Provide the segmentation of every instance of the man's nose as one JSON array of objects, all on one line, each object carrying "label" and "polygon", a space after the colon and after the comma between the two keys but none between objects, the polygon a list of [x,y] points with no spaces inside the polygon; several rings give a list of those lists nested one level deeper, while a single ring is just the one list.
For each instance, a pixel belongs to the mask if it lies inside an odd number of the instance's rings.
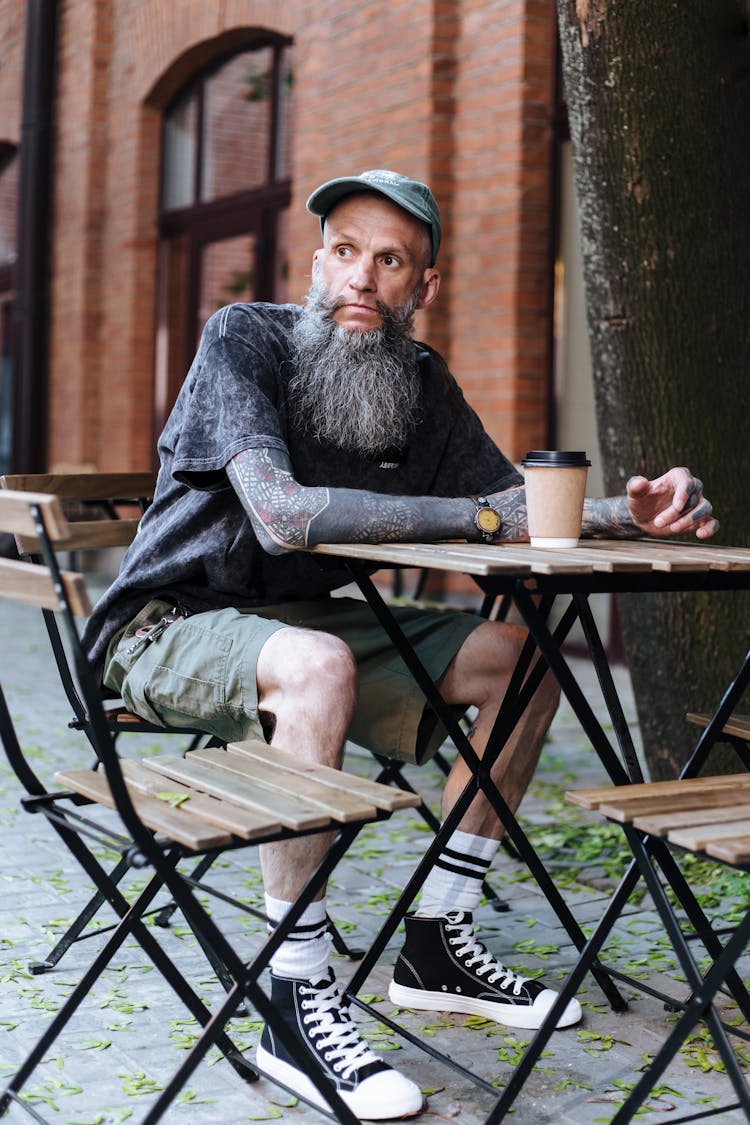
[{"label": "man's nose", "polygon": [[373,259],[365,256],[360,256],[356,261],[350,277],[350,284],[353,288],[363,291],[365,290],[370,291],[374,290],[376,286],[375,279],[375,264]]}]

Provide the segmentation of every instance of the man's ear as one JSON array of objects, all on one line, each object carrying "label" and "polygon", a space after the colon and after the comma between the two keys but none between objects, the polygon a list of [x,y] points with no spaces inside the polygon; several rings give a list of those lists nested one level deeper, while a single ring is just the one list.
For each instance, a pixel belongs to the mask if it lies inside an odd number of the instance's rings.
[{"label": "man's ear", "polygon": [[422,309],[432,304],[437,296],[439,289],[441,280],[439,271],[432,266],[424,271],[421,283],[419,300],[417,305],[417,309]]},{"label": "man's ear", "polygon": [[312,276],[314,277],[317,271],[319,264],[319,258],[323,250],[319,248],[315,250],[312,260]]}]

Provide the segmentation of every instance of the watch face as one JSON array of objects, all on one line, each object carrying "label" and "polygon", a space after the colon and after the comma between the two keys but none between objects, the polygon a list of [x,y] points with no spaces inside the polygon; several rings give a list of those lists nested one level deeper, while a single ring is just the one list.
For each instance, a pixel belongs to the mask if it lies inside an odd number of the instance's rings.
[{"label": "watch face", "polygon": [[476,515],[476,523],[480,530],[486,533],[492,533],[496,532],[500,529],[501,523],[500,516],[494,509],[488,508],[480,508]]}]

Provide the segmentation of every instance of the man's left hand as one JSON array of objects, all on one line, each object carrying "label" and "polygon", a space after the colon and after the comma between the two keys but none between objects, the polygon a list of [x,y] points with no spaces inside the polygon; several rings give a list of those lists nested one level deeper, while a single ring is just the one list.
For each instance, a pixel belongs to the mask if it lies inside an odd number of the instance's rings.
[{"label": "man's left hand", "polygon": [[628,481],[626,486],[628,503],[633,521],[645,534],[658,537],[665,537],[693,531],[698,539],[706,539],[714,535],[719,528],[719,523],[714,517],[711,503],[704,497],[702,482],[683,467],[675,467],[654,481],[638,475]]}]

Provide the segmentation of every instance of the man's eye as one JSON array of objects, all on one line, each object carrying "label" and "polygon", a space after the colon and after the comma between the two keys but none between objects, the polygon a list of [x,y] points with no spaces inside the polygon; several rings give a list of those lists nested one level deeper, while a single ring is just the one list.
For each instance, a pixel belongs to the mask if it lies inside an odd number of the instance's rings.
[{"label": "man's eye", "polygon": [[398,265],[398,261],[394,256],[390,255],[385,255],[383,259],[384,264],[388,266],[394,265]]}]

